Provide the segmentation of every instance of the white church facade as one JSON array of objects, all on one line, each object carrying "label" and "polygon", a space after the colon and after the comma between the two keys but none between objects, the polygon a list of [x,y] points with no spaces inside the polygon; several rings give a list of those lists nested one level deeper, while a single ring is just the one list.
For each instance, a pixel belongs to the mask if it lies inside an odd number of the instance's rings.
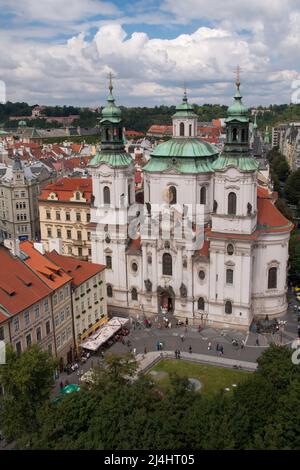
[{"label": "white church facade", "polygon": [[137,314],[156,315],[164,307],[177,318],[197,324],[204,321],[217,327],[229,326],[247,330],[254,317],[277,318],[287,310],[287,286],[288,244],[292,225],[275,207],[272,193],[257,184],[258,163],[251,154],[249,146],[249,120],[247,108],[243,105],[238,82],[233,104],[229,107],[226,122],[226,143],[221,155],[216,148],[196,137],[197,117],[185,94],[173,117],[173,138],[155,147],[149,161],[143,169],[144,207],[131,206],[128,219],[128,207],[134,203],[134,164],[130,155],[125,152],[122,137],[122,118],[120,109],[115,105],[111,83],[107,106],[102,110],[101,129],[101,150],[91,161],[93,186],[92,229],[92,262],[106,264],[107,299],[111,311],[133,315]]}]

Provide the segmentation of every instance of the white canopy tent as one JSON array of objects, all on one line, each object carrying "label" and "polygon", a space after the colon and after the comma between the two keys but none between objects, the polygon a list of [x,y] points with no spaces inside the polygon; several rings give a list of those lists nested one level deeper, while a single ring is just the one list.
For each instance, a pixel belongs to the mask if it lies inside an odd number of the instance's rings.
[{"label": "white canopy tent", "polygon": [[98,350],[100,346],[104,344],[107,341],[118,331],[128,322],[128,318],[117,317],[113,317],[95,333],[80,345],[81,348],[86,349],[93,351]]}]

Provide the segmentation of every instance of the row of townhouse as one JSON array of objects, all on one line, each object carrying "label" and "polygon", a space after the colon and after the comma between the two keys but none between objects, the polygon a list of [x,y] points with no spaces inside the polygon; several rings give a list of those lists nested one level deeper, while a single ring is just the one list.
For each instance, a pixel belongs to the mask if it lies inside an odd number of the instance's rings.
[{"label": "row of townhouse", "polygon": [[66,363],[72,362],[78,353],[81,342],[96,331],[103,324],[107,321],[107,312],[105,274],[105,266],[78,260],[73,258],[59,255],[55,252],[45,253],[41,245],[27,241],[19,243],[8,240],[0,248],[0,340],[11,344],[14,349],[19,352],[23,351],[34,343],[38,343],[40,347],[59,360],[61,370]]}]

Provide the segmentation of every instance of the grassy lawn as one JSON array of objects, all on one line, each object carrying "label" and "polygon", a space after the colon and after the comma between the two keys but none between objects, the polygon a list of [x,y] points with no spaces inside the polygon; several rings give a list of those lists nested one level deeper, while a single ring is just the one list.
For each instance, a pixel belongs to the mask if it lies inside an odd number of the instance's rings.
[{"label": "grassy lawn", "polygon": [[[202,388],[201,393],[207,396],[210,396],[227,387],[231,390],[233,389],[232,384],[238,384],[246,380],[252,372],[243,371],[222,367],[212,366],[214,365],[199,364],[182,360],[174,360],[169,359],[161,361],[152,368],[148,373],[152,371],[172,373],[176,374],[181,377],[194,378],[199,380],[202,384]],[[162,389],[166,389],[170,383],[169,375],[164,377],[158,378],[154,376],[150,375],[150,377],[156,381]]]}]

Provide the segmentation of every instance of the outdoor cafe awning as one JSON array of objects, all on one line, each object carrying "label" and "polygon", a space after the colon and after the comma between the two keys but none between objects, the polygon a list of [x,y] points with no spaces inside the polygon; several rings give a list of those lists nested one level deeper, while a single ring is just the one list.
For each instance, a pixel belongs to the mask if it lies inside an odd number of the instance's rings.
[{"label": "outdoor cafe awning", "polygon": [[81,348],[89,350],[94,351],[98,350],[100,346],[107,342],[110,338],[128,322],[128,318],[117,317],[113,317],[95,333],[80,345]]}]

